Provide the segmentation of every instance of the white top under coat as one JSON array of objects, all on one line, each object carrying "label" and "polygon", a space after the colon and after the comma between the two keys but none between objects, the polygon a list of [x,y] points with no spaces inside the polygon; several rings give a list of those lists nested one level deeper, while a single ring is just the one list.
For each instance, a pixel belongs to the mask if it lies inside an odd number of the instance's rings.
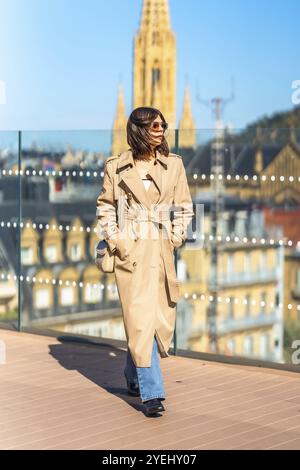
[{"label": "white top under coat", "polygon": [[135,165],[140,176],[142,180],[146,191],[148,191],[149,188],[151,184],[152,179],[148,179],[146,176],[147,172],[148,173],[155,163],[155,159],[151,159],[150,161],[140,160],[135,161]]}]

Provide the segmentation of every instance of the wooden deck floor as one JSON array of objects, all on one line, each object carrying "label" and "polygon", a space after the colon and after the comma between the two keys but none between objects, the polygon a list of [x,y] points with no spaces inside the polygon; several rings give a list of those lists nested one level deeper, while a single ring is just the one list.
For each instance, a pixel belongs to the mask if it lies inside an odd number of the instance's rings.
[{"label": "wooden deck floor", "polygon": [[0,401],[1,405],[0,422],[0,449],[123,449],[300,449],[300,375],[297,373],[243,366],[230,365],[174,356],[160,360],[167,398],[164,403],[166,410],[161,417],[147,418],[139,399],[127,396],[123,372],[126,352],[109,345],[98,346],[61,342],[54,338],[4,330],[0,330],[0,338],[6,346],[6,362],[0,366]]}]

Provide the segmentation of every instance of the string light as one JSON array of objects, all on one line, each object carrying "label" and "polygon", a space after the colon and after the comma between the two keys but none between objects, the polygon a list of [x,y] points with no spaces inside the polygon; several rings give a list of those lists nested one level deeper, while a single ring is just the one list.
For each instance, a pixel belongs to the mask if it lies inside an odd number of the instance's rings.
[{"label": "string light", "polygon": [[[241,238],[236,235],[229,236],[229,235],[224,236],[218,235],[215,237],[213,235],[201,235],[193,234],[193,239],[203,241],[201,242],[212,241],[216,238],[220,242],[240,244],[252,244],[273,245],[277,243],[281,246],[286,246],[291,247],[295,246],[300,250],[300,240],[294,242],[286,238],[280,239],[274,239],[258,238],[254,237],[250,238],[246,237]],[[30,228],[37,229],[37,227],[41,230],[49,230],[65,232],[75,231],[90,233],[92,232],[97,233],[97,228],[88,226],[87,227],[79,226],[81,227],[65,225],[61,224],[57,226],[56,224],[49,225],[49,223],[44,224],[40,223],[38,224],[34,222],[22,222],[0,221],[0,228],[23,228]]]},{"label": "string light", "polygon": [[[105,288],[105,285],[102,283],[96,283],[84,282],[80,281],[80,282],[75,281],[58,279],[52,278],[47,278],[32,276],[33,277],[20,275],[18,276],[9,274],[1,273],[0,278],[2,281],[6,281],[12,280],[17,281],[18,279],[22,282],[26,282],[31,284],[49,284],[63,286],[63,285],[84,288],[82,287],[90,286],[94,288],[98,288],[100,287],[103,291]],[[108,285],[106,287],[109,288],[112,286]]]},{"label": "string light", "polygon": [[[70,286],[82,288],[88,286],[97,289],[100,287],[103,291],[106,288],[112,291],[115,287],[114,284],[109,284],[105,286],[103,283],[94,283],[78,281],[47,278],[38,277],[34,276],[30,277],[31,276],[15,275],[2,273],[0,276],[1,281],[10,280],[18,281],[18,279],[22,282],[26,282],[30,284],[51,284],[54,286]],[[218,295],[216,299],[218,303],[233,304],[242,304],[255,306],[257,305],[264,308],[268,307],[272,309],[276,306],[274,302],[258,301],[256,299],[248,300],[248,298],[241,298],[229,296],[222,296]],[[186,299],[214,302],[215,298],[212,294],[194,293],[183,292],[182,297]],[[290,303],[285,306],[291,311],[294,307],[300,312],[300,304],[292,304]],[[284,303],[279,302],[277,306],[280,309],[284,307]]]},{"label": "string light", "polygon": [[[62,176],[96,177],[104,178],[104,170],[94,170],[33,170],[4,170],[6,169],[0,171],[0,175],[5,176],[42,176],[53,177]],[[199,177],[203,180],[214,180],[216,176],[221,180],[225,179],[229,181],[233,179],[237,181],[243,180],[248,181],[252,180],[255,181],[261,180],[263,182],[269,181],[274,182],[284,182],[287,180],[290,182],[300,181],[300,176],[268,175],[263,174],[261,175],[238,175],[240,174],[233,175],[229,174],[225,175],[219,174],[220,175],[210,174],[202,174],[195,172],[190,176],[196,181]]]},{"label": "string light", "polygon": [[85,176],[89,177],[93,177],[104,176],[104,171],[88,170],[49,170],[30,170],[1,170],[0,175],[5,176],[44,176],[50,177],[49,176],[55,177],[60,176],[70,176],[70,175],[74,176],[85,177]]}]

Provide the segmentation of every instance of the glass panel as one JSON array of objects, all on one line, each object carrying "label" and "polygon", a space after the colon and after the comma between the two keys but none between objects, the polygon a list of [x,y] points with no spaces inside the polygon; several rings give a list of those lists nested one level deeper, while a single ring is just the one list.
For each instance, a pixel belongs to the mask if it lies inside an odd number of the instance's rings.
[{"label": "glass panel", "polygon": [[280,362],[292,362],[300,335],[300,291],[299,287],[300,257],[300,234],[299,213],[300,193],[299,189],[300,175],[300,129],[259,129],[249,128],[245,130],[197,131],[188,135],[188,131],[179,131],[179,144],[178,153],[183,157],[194,204],[204,204],[204,244],[198,247],[189,243],[178,249],[178,262],[181,292],[177,315],[177,348]]},{"label": "glass panel", "polygon": [[118,339],[125,339],[121,310],[114,275],[105,275],[98,270],[94,262],[95,252],[98,241],[95,231],[96,221],[96,200],[101,190],[104,164],[107,157],[128,148],[122,134],[115,135],[113,144],[111,131],[53,131],[49,132],[22,132],[22,159],[23,179],[22,217],[23,225],[21,245],[23,283],[22,284],[22,326]]},{"label": "glass panel", "polygon": [[0,326],[9,326],[18,327],[18,308],[19,304],[18,293],[19,255],[18,245],[19,229],[19,183],[18,150],[18,133],[14,132],[0,131],[0,237]]}]

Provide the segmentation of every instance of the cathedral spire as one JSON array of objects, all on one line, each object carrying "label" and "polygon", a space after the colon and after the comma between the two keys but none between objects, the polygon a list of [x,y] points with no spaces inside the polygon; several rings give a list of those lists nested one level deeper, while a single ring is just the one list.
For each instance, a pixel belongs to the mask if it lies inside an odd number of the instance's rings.
[{"label": "cathedral spire", "polygon": [[127,121],[125,103],[123,88],[120,81],[118,90],[117,107],[113,124],[112,147],[112,155],[117,154],[126,150],[128,146],[127,142],[126,133],[126,129]]},{"label": "cathedral spire", "polygon": [[133,75],[134,79],[133,90],[133,108],[144,106],[148,106],[158,108],[163,114],[169,125],[169,129],[175,128],[176,100],[176,40],[174,32],[171,29],[168,0],[144,0],[143,4],[140,24],[140,28],[135,35],[134,46],[134,68]]},{"label": "cathedral spire", "polygon": [[179,122],[179,143],[180,147],[190,147],[194,148],[196,144],[196,125],[192,114],[191,103],[189,89],[186,85],[184,96],[183,110],[181,118]]},{"label": "cathedral spire", "polygon": [[114,128],[120,128],[117,126],[123,125],[124,119],[126,120],[125,102],[123,89],[121,81],[119,84],[118,91],[117,105],[117,109],[114,122]]}]

